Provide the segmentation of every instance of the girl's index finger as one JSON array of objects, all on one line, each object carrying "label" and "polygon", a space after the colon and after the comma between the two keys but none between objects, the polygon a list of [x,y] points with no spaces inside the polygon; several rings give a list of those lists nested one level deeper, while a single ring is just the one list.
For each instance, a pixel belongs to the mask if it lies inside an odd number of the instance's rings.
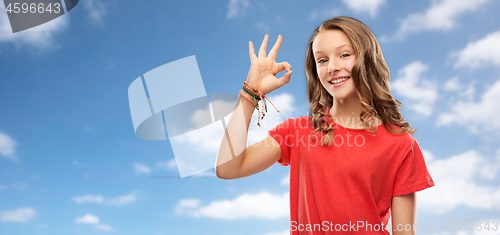
[{"label": "girl's index finger", "polygon": [[253,60],[257,58],[256,54],[255,53],[254,46],[252,41],[249,41],[249,55],[251,60]]},{"label": "girl's index finger", "polygon": [[269,53],[269,57],[273,60],[275,60],[279,50],[282,43],[282,36],[281,33],[278,37],[278,38],[273,47]]}]

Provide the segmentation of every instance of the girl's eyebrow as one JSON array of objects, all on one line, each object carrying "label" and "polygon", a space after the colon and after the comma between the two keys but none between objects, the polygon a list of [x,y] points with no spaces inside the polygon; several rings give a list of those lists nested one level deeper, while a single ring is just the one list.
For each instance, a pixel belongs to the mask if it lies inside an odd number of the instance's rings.
[{"label": "girl's eyebrow", "polygon": [[345,43],[341,45],[336,48],[337,49],[339,49],[345,47],[351,47],[352,49],[352,47],[349,43]]},{"label": "girl's eyebrow", "polygon": [[[352,46],[350,44],[346,43],[344,44],[343,44],[337,47],[336,50],[342,49],[342,48],[346,47],[350,47],[352,50]],[[314,51],[314,55],[315,55],[319,53],[323,53],[324,52],[320,50],[315,52]]]}]

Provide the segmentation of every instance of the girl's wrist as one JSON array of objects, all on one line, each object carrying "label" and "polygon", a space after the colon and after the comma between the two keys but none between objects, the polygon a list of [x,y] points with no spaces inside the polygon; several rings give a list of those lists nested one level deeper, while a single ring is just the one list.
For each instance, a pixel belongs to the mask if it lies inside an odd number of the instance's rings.
[{"label": "girl's wrist", "polygon": [[[242,96],[255,106],[254,107],[258,110],[258,120],[257,125],[260,126],[260,120],[264,118],[265,114],[266,111],[267,113],[267,108],[266,99],[272,104],[275,109],[279,112],[269,99],[259,90],[255,88],[254,88],[248,84],[248,81],[245,81],[242,88],[239,93]],[[262,107],[260,107],[259,102],[262,102]],[[260,114],[262,114],[262,118],[261,119]]]},{"label": "girl's wrist", "polygon": [[246,92],[243,89],[239,91],[239,95],[244,99],[251,103],[254,107],[257,105],[253,100],[253,96],[252,96]]}]

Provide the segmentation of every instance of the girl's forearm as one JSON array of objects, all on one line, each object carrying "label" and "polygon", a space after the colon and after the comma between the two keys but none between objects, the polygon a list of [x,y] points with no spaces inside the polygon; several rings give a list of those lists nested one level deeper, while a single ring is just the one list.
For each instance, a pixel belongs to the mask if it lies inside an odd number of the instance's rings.
[{"label": "girl's forearm", "polygon": [[219,178],[228,179],[237,178],[239,169],[244,159],[247,142],[248,130],[255,107],[254,105],[247,100],[240,94],[237,101],[237,108],[234,110],[228,123],[219,149],[216,161],[216,173]]}]

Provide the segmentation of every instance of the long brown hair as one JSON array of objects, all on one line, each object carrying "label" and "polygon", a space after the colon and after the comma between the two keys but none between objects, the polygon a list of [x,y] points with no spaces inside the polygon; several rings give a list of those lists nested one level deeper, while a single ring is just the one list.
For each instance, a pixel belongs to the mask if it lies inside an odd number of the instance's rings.
[{"label": "long brown hair", "polygon": [[360,21],[349,17],[335,17],[335,18],[325,21],[315,30],[308,43],[305,65],[305,70],[308,82],[307,89],[307,94],[310,105],[309,116],[315,129],[313,132],[319,131],[328,133],[322,139],[322,145],[331,145],[333,142],[334,130],[332,126],[328,125],[322,125],[326,123],[325,117],[332,117],[325,111],[333,106],[333,98],[325,89],[320,82],[316,68],[316,64],[313,53],[312,48],[313,41],[319,33],[328,30],[341,30],[348,36],[354,49],[357,60],[351,72],[351,76],[355,85],[363,110],[359,117],[363,122],[365,130],[371,132],[377,132],[373,125],[378,113],[381,118],[386,129],[395,133],[402,133],[407,132],[412,135],[416,130],[410,127],[410,123],[406,122],[399,109],[402,105],[399,101],[394,98],[390,92],[390,71],[384,59],[382,51],[376,38],[369,28]]}]

